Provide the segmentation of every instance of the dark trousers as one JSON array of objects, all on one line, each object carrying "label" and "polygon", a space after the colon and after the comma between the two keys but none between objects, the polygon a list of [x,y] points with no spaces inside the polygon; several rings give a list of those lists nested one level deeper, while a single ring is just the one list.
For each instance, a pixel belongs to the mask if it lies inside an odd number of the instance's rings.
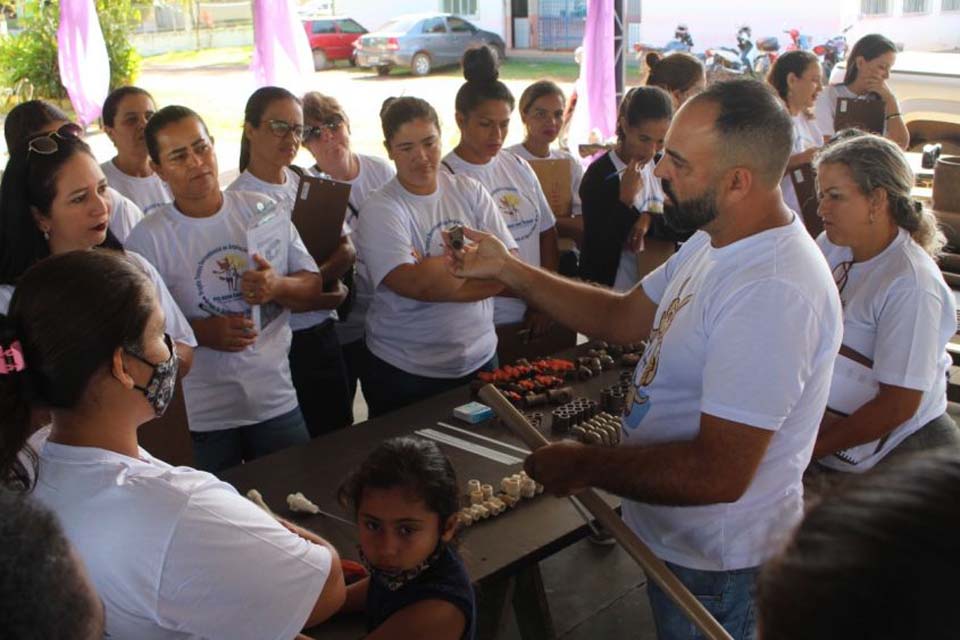
[{"label": "dark trousers", "polygon": [[288,447],[309,442],[307,430],[300,409],[296,409],[256,424],[214,431],[198,432],[191,432],[196,468],[215,473]]},{"label": "dark trousers", "polygon": [[469,383],[478,371],[495,369],[497,365],[496,355],[476,371],[462,377],[452,378],[436,378],[421,376],[404,371],[384,361],[368,351],[366,375],[364,381],[364,396],[368,404],[370,417],[376,417],[441,393]]},{"label": "dark trousers", "polygon": [[346,369],[349,396],[351,399],[355,398],[357,388],[358,380],[365,383],[365,370],[368,354],[363,338],[341,345],[343,357]]},{"label": "dark trousers", "polygon": [[332,319],[318,325],[293,332],[289,361],[293,383],[309,434],[313,437],[351,425],[353,421],[352,406],[352,397],[349,393],[347,371]]}]

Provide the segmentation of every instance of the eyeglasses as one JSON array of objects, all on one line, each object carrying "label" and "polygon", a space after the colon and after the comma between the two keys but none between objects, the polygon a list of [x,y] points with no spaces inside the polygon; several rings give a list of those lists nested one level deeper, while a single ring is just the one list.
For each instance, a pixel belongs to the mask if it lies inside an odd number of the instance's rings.
[{"label": "eyeglasses", "polygon": [[268,126],[271,133],[276,137],[281,138],[285,137],[291,132],[295,138],[303,139],[304,133],[304,129],[303,125],[290,123],[282,120],[267,120],[266,123]]},{"label": "eyeglasses", "polygon": [[304,140],[308,140],[315,137],[319,137],[322,133],[324,129],[334,131],[340,127],[345,121],[344,119],[338,116],[334,116],[330,121],[314,126],[304,128]]},{"label": "eyeglasses", "polygon": [[58,128],[57,130],[35,137],[28,142],[28,152],[32,151],[41,155],[51,155],[57,152],[59,148],[56,138],[63,140],[78,140],[82,139],[84,131],[80,126],[74,123],[67,123]]}]

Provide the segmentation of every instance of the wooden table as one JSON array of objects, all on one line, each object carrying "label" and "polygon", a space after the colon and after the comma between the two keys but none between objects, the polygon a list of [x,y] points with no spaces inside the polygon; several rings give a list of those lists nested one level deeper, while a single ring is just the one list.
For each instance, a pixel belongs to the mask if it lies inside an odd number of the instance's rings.
[{"label": "wooden table", "polygon": [[[344,479],[382,439],[412,434],[417,429],[429,428],[521,458],[524,454],[436,426],[438,420],[517,447],[524,446],[504,428],[491,422],[470,426],[451,417],[453,408],[471,400],[468,388],[463,387],[388,414],[341,430],[226,471],[220,476],[243,493],[254,487],[262,493],[267,503],[279,514],[320,534],[336,547],[343,558],[357,559],[355,528],[326,517],[294,514],[286,510],[286,495],[300,491],[323,510],[352,521],[352,516],[336,503],[335,492]],[[538,562],[586,536],[590,529],[568,501],[545,495],[522,501],[515,509],[464,530],[459,549],[477,589],[480,606],[479,638],[494,638],[510,605],[525,615],[517,617],[524,639],[555,637],[539,575]],[[441,448],[455,466],[462,493],[466,493],[467,480],[475,478],[498,487],[502,477],[520,471],[522,463],[504,464],[440,443]],[[360,616],[341,617],[309,631],[308,636],[335,640],[360,638],[365,634]],[[616,383],[624,368],[618,367],[574,386],[578,395],[598,399],[602,388]],[[543,407],[544,421],[541,431],[551,439],[549,415],[551,407]],[[619,499],[607,497],[611,506],[619,507]],[[569,355],[586,350],[582,347],[565,352]]]}]

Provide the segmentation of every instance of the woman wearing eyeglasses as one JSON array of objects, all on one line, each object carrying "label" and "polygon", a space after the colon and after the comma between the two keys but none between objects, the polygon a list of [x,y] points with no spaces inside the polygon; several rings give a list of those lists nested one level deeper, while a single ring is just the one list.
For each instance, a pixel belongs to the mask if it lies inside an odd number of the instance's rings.
[{"label": "woman wearing eyeglasses", "polygon": [[[303,144],[315,159],[315,165],[306,171],[314,175],[324,175],[351,185],[346,221],[351,230],[355,230],[359,212],[370,195],[391,180],[397,174],[392,164],[382,158],[351,151],[350,121],[337,100],[317,92],[310,92],[303,97],[304,133]],[[353,281],[354,299],[348,315],[339,319],[335,326],[346,366],[350,400],[355,396],[358,379],[363,381],[366,349],[363,338],[366,313],[373,295],[373,291],[363,267],[363,256],[358,253]]]},{"label": "woman wearing eyeglasses", "polygon": [[[109,227],[110,205],[107,182],[89,147],[79,137],[79,127],[71,124],[46,134],[40,135],[13,149],[0,185],[0,313],[6,314],[11,298],[20,278],[29,267],[46,257],[71,251],[103,247],[123,251],[122,246]],[[159,274],[147,260],[132,251],[126,251],[153,283],[165,316],[167,331],[174,339],[183,364],[181,369],[184,374],[189,370],[197,343],[191,327],[173,299]]]},{"label": "woman wearing eyeglasses", "polygon": [[111,160],[100,165],[112,187],[137,204],[144,214],[148,214],[155,208],[173,200],[167,185],[156,175],[150,164],[144,138],[144,130],[147,122],[157,110],[153,98],[146,90],[133,86],[123,86],[111,92],[104,103],[102,117],[104,130],[117,149],[117,155]]},{"label": "woman wearing eyeglasses", "polygon": [[[254,92],[247,101],[241,147],[240,164],[241,174],[226,190],[262,193],[274,199],[289,217],[292,213],[299,185],[299,175],[290,167],[299,149],[304,130],[301,100],[286,90],[278,87],[263,87]],[[352,398],[349,394],[346,369],[334,326],[337,318],[335,307],[292,314],[290,320],[293,335],[289,356],[292,377],[303,416],[312,437],[352,424]],[[337,285],[339,278],[353,266],[355,253],[345,224],[339,246],[324,263],[317,266],[327,288]]]},{"label": "woman wearing eyeglasses", "polygon": [[821,216],[825,231],[817,241],[832,268],[843,306],[844,324],[843,342],[835,364],[827,410],[813,454],[818,465],[837,471],[861,473],[896,454],[942,446],[960,446],[960,434],[946,411],[946,373],[951,361],[944,347],[957,330],[956,303],[935,261],[945,242],[933,215],[910,197],[915,178],[904,155],[894,143],[875,135],[863,135],[829,145],[816,159]]},{"label": "woman wearing eyeglasses", "polygon": [[[56,131],[60,131],[65,135],[83,137],[83,130],[79,125],[72,123],[64,112],[55,106],[40,100],[32,100],[18,105],[9,112],[4,123],[4,133],[8,151],[28,143],[31,138]],[[135,203],[108,185],[107,192],[110,209],[109,228],[120,242],[124,242],[133,228],[143,217],[143,213]]]}]

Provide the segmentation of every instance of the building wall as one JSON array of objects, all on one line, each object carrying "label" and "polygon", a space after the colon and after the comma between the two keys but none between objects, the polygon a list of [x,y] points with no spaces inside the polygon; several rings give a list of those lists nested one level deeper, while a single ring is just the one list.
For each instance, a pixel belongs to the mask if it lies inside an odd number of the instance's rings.
[{"label": "building wall", "polygon": [[[438,12],[443,10],[444,4],[442,0],[337,0],[335,4],[336,13],[354,18],[370,31],[375,30],[391,18],[408,13]],[[506,39],[507,34],[506,30],[507,0],[476,0],[476,13],[472,15],[462,14],[462,16],[479,28],[493,32]]]},{"label": "building wall", "polygon": [[[860,15],[861,3],[853,0],[855,9],[858,13],[857,20],[847,39],[852,45],[859,37],[868,33],[882,33],[907,50],[936,51],[951,50],[960,50],[960,10],[944,9],[950,6],[949,0],[925,0],[926,9],[924,13],[904,13],[905,0],[886,0],[889,12],[884,15]],[[957,1],[953,5],[960,5]]]}]

